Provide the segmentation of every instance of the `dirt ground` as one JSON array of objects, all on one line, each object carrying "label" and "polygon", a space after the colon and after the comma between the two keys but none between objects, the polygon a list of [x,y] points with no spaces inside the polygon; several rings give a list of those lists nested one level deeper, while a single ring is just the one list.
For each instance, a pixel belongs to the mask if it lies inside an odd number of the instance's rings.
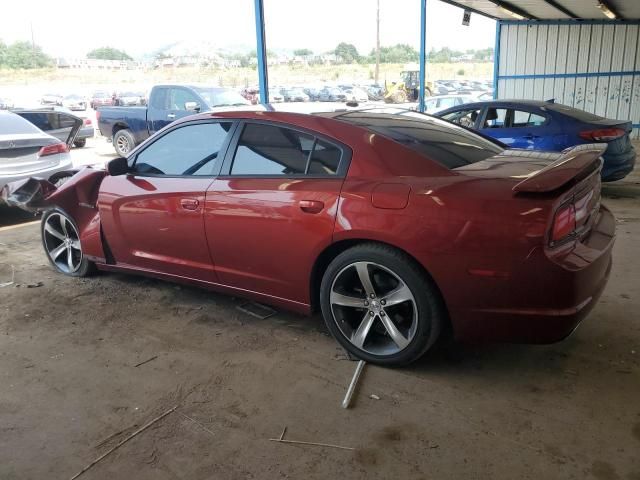
[{"label": "dirt ground", "polygon": [[[470,478],[639,480],[640,474],[640,185],[637,174],[626,181],[605,187],[606,202],[619,220],[612,277],[597,307],[569,339],[551,346],[483,345],[452,345],[430,354],[408,369],[396,370],[367,366],[352,409],[342,410],[341,403],[354,368],[325,330],[320,317],[307,318],[283,312],[262,321],[236,309],[244,301],[206,291],[133,276],[106,274],[78,280],[55,274],[42,253],[37,224],[0,228],[0,283],[10,280],[12,264],[15,268],[15,284],[0,289],[0,479],[67,479],[133,432],[170,408],[178,408],[89,469],[80,479],[283,479],[287,478],[450,479]],[[271,442],[287,426],[286,439],[334,444],[355,448],[351,450]]]}]

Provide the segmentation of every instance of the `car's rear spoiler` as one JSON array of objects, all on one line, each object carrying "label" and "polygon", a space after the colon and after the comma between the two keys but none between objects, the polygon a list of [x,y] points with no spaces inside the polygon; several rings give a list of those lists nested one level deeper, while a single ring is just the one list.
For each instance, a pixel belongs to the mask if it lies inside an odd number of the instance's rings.
[{"label": "car's rear spoiler", "polygon": [[597,144],[589,144],[579,145],[566,150],[562,154],[560,158],[547,166],[533,173],[525,179],[517,184],[513,188],[513,192],[521,192],[534,193],[549,192],[559,188],[571,181],[593,170],[601,168],[601,156],[608,146],[602,142]]}]

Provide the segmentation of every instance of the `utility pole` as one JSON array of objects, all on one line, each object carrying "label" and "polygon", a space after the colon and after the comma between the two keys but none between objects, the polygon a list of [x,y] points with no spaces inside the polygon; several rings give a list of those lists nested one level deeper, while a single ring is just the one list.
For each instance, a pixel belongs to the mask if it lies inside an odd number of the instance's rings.
[{"label": "utility pole", "polygon": [[34,68],[36,67],[35,52],[35,43],[34,39],[33,22],[30,22],[31,37],[32,45],[32,67]]},{"label": "utility pole", "polygon": [[377,0],[377,4],[376,27],[376,55],[375,78],[375,83],[378,84],[379,76],[380,52],[380,0]]}]

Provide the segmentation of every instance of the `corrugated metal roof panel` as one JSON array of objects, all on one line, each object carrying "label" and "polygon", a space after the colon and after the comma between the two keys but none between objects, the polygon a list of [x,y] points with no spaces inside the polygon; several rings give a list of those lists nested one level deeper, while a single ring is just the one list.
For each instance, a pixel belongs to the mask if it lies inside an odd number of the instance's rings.
[{"label": "corrugated metal roof panel", "polygon": [[[577,0],[509,0],[504,2],[506,7],[510,5],[529,14],[530,18],[534,18],[542,20],[548,20],[571,19],[563,10],[567,10],[580,19],[599,20],[607,20],[607,18],[597,6],[597,1]],[[497,4],[489,0],[443,0],[463,8],[470,8],[491,17],[503,20],[514,20],[515,18]],[[613,10],[617,12],[623,20],[640,20],[640,0],[607,0]],[[557,4],[560,8],[553,5]]]}]

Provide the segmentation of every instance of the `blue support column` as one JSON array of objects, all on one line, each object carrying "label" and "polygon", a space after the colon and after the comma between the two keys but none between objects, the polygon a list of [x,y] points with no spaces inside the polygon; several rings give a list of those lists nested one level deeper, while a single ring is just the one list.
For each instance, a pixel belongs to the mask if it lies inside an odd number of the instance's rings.
[{"label": "blue support column", "polygon": [[269,103],[268,90],[268,74],[267,65],[266,42],[265,32],[264,11],[264,0],[254,0],[256,29],[257,53],[257,64],[259,80],[260,99],[260,103],[265,104]]},{"label": "blue support column", "polygon": [[419,103],[418,108],[420,112],[425,112],[425,95],[426,73],[425,74],[426,66],[426,6],[427,0],[420,0],[421,5],[420,28],[420,55],[419,70],[420,68],[419,77]]},{"label": "blue support column", "polygon": [[497,19],[496,24],[496,28],[494,54],[494,62],[493,83],[494,89],[493,96],[494,100],[498,98],[498,83],[499,75],[500,49],[501,21]]}]

